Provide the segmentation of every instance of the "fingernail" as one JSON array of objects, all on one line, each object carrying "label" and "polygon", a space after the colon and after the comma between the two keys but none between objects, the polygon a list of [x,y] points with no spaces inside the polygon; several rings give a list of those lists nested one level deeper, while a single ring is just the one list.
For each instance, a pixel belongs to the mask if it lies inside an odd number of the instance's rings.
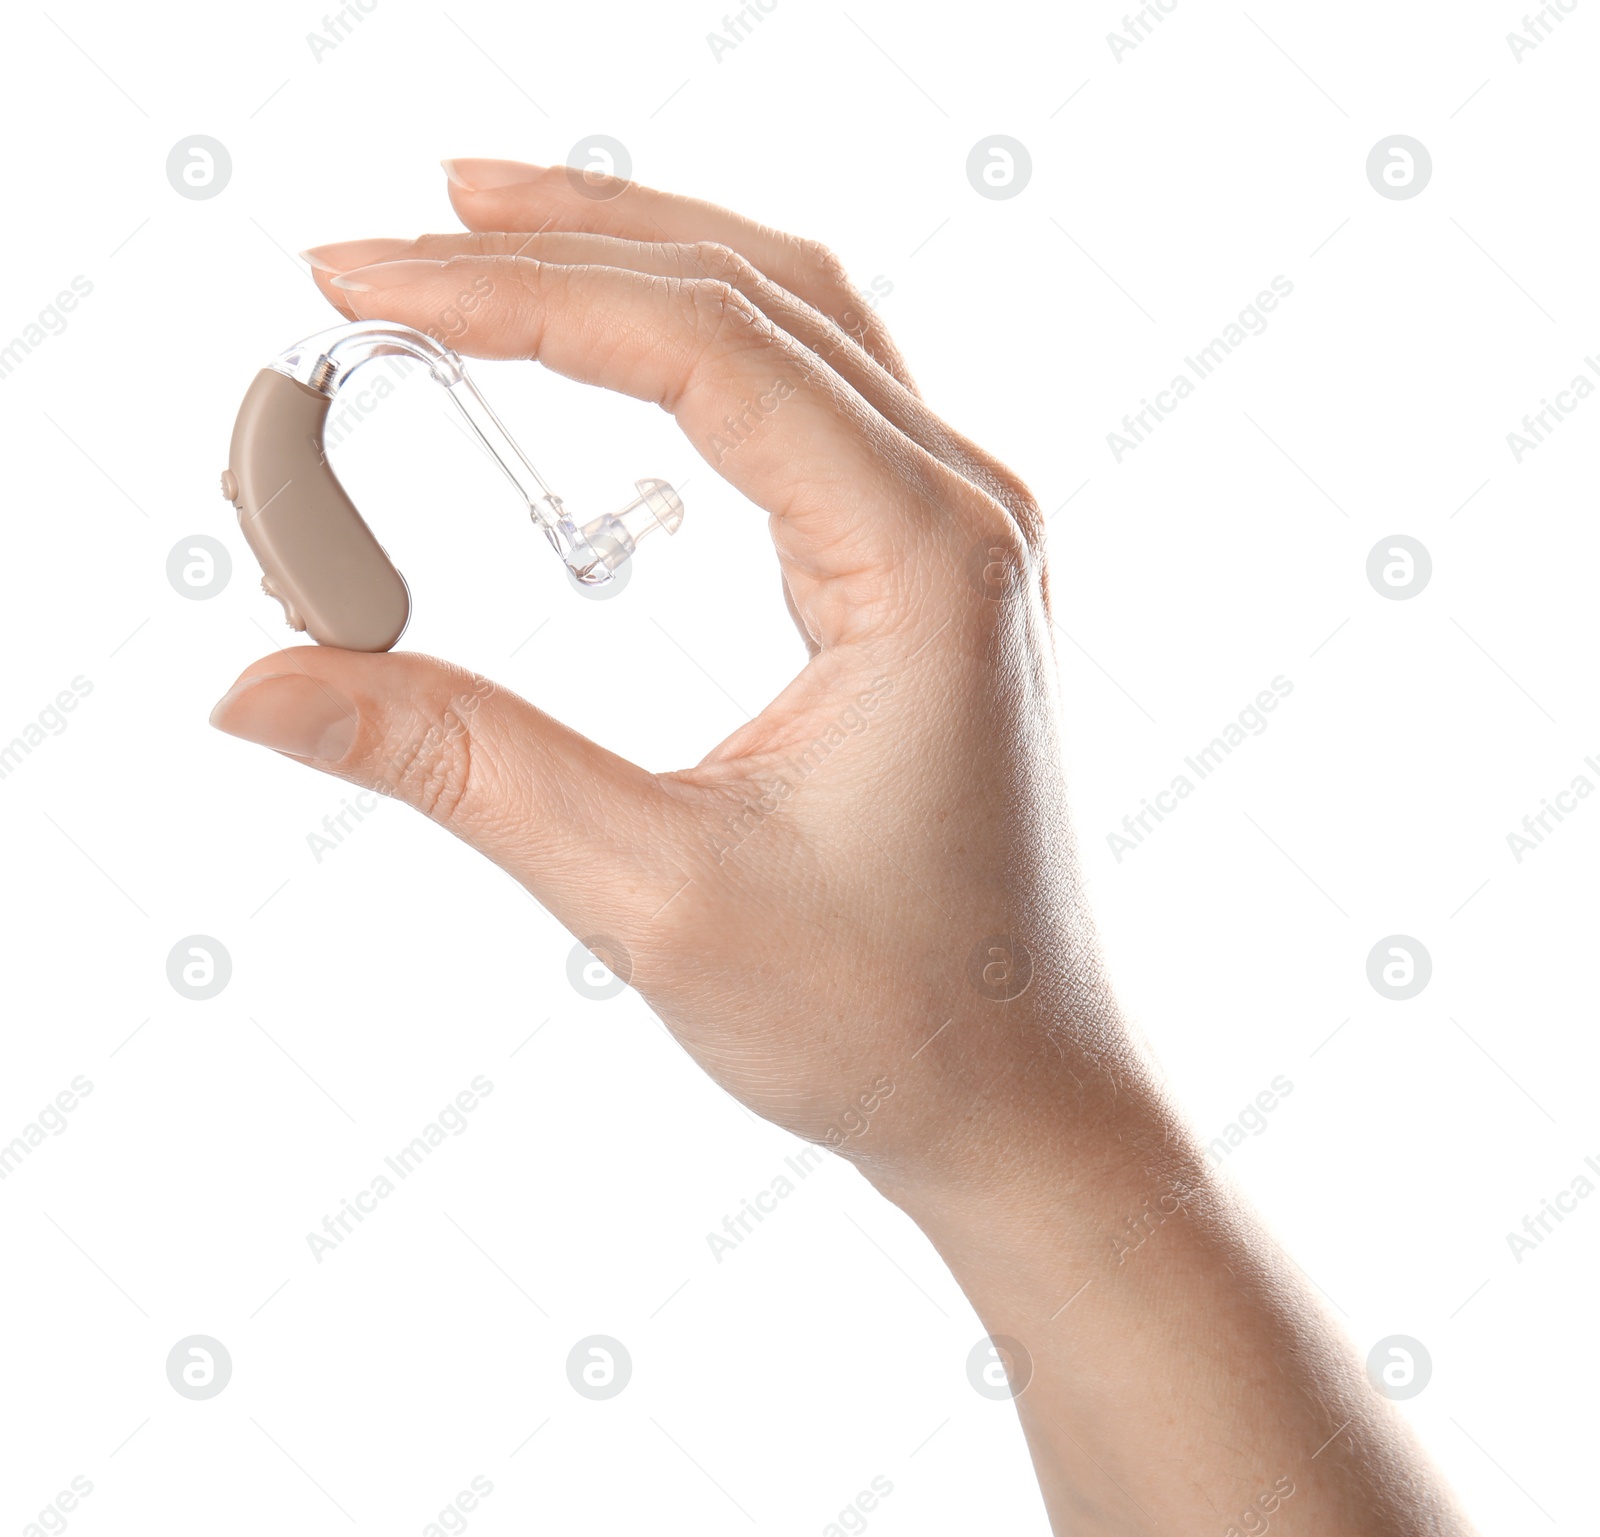
[{"label": "fingernail", "polygon": [[326,244],[308,249],[298,254],[314,269],[324,273],[343,273],[363,266],[397,259],[413,246],[413,241],[397,238],[370,238]]},{"label": "fingernail", "polygon": [[470,192],[482,192],[529,184],[538,178],[546,168],[541,166],[505,160],[467,158],[442,160],[441,164],[448,178],[453,185]]},{"label": "fingernail", "polygon": [[407,259],[366,265],[334,276],[330,279],[330,285],[349,292],[365,292],[377,289],[387,289],[417,282],[436,274],[448,264],[443,260]]},{"label": "fingernail", "polygon": [[343,758],[354,741],[359,715],[351,700],[306,674],[278,674],[252,678],[236,684],[213,708],[209,724],[224,732],[286,754],[322,762],[335,762]]}]

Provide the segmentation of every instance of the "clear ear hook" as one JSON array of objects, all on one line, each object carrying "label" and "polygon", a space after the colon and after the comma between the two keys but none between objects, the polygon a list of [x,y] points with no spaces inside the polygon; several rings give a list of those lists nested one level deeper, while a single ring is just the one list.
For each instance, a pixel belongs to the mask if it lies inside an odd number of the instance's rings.
[{"label": "clear ear hook", "polygon": [[589,586],[608,583],[646,535],[660,528],[671,534],[682,524],[684,506],[672,487],[658,478],[637,481],[635,498],[619,511],[579,524],[528,459],[468,376],[459,355],[420,331],[379,320],[338,326],[296,344],[258,374],[241,407],[223,480],[224,493],[238,508],[242,529],[264,569],[263,589],[283,603],[290,626],[308,631],[320,643],[366,650],[387,650],[398,638],[409,615],[409,593],[327,463],[321,436],[330,404],[354,371],[375,358],[400,355],[422,362],[454,402],[474,435],[501,469],[576,581]]}]

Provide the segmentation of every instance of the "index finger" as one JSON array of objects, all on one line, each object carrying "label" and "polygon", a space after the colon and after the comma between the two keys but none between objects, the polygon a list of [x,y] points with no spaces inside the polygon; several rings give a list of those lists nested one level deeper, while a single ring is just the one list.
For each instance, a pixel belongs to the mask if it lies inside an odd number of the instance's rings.
[{"label": "index finger", "polygon": [[457,318],[449,345],[473,357],[534,358],[558,373],[654,402],[671,412],[702,457],[729,483],[769,512],[773,540],[797,602],[812,610],[827,643],[879,628],[902,610],[918,555],[951,537],[956,509],[976,518],[988,499],[949,467],[904,436],[829,368],[724,282],[662,277],[602,265],[560,266],[524,256],[460,256],[444,261],[410,259],[358,268],[332,280],[356,315],[428,329],[446,312]]}]

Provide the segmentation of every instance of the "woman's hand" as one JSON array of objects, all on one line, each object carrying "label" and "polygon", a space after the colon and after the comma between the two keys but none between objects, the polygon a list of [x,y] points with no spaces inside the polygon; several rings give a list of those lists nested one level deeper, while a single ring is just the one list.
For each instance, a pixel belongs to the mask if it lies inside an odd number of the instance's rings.
[{"label": "woman's hand", "polygon": [[563,169],[472,159],[448,164],[453,204],[471,233],[350,242],[309,252],[320,289],[348,317],[402,321],[475,356],[533,358],[568,376],[660,403],[715,470],[767,513],[789,605],[810,659],[778,699],[689,770],[653,775],[582,738],[509,693],[426,656],[295,648],[253,664],[215,710],[218,727],[410,803],[494,860],[621,970],[710,1074],[757,1112],[848,1157],[926,1229],[1003,1348],[1051,1517],[1062,1532],[1300,1532],[1370,1537],[1468,1529],[1295,1270],[1198,1151],[1116,1006],[1098,958],[1066,812],[1040,517],[1021,482],[928,409],[882,326],[825,250],[711,206],[626,184],[596,188]]},{"label": "woman's hand", "polygon": [[[578,737],[505,690],[476,691],[456,670],[427,658],[298,648],[258,662],[218,709],[217,721],[358,783],[402,797],[504,866],[580,938],[604,937],[620,967],[703,1066],[758,1113],[895,1177],[920,1177],[939,1150],[994,1134],[993,1107],[1057,1092],[1099,1028],[1100,990],[1076,905],[1055,727],[1057,698],[1034,503],[1016,477],[946,426],[918,397],[892,343],[826,251],[702,204],[632,186],[606,201],[582,195],[564,170],[469,160],[452,167],[452,198],[465,222],[484,233],[349,243],[312,252],[319,287],[347,316],[402,321],[475,356],[536,358],[552,370],[662,404],[711,466],[767,513],[789,600],[811,658],[776,701],[691,769],[654,776]],[[1011,1007],[1004,970],[1032,966],[1022,1005]]]}]

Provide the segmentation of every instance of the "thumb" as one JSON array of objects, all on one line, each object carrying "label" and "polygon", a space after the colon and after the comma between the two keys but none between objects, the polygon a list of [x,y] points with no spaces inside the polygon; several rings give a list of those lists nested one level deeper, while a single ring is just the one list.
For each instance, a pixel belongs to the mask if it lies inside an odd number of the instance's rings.
[{"label": "thumb", "polygon": [[687,841],[675,834],[686,808],[669,796],[655,776],[591,742],[502,687],[452,664],[412,653],[360,653],[320,647],[295,647],[253,663],[215,707],[210,720],[218,729],[413,806],[491,859],[531,891],[558,919],[581,934],[595,927],[631,927],[665,903],[689,872],[673,854]]}]

